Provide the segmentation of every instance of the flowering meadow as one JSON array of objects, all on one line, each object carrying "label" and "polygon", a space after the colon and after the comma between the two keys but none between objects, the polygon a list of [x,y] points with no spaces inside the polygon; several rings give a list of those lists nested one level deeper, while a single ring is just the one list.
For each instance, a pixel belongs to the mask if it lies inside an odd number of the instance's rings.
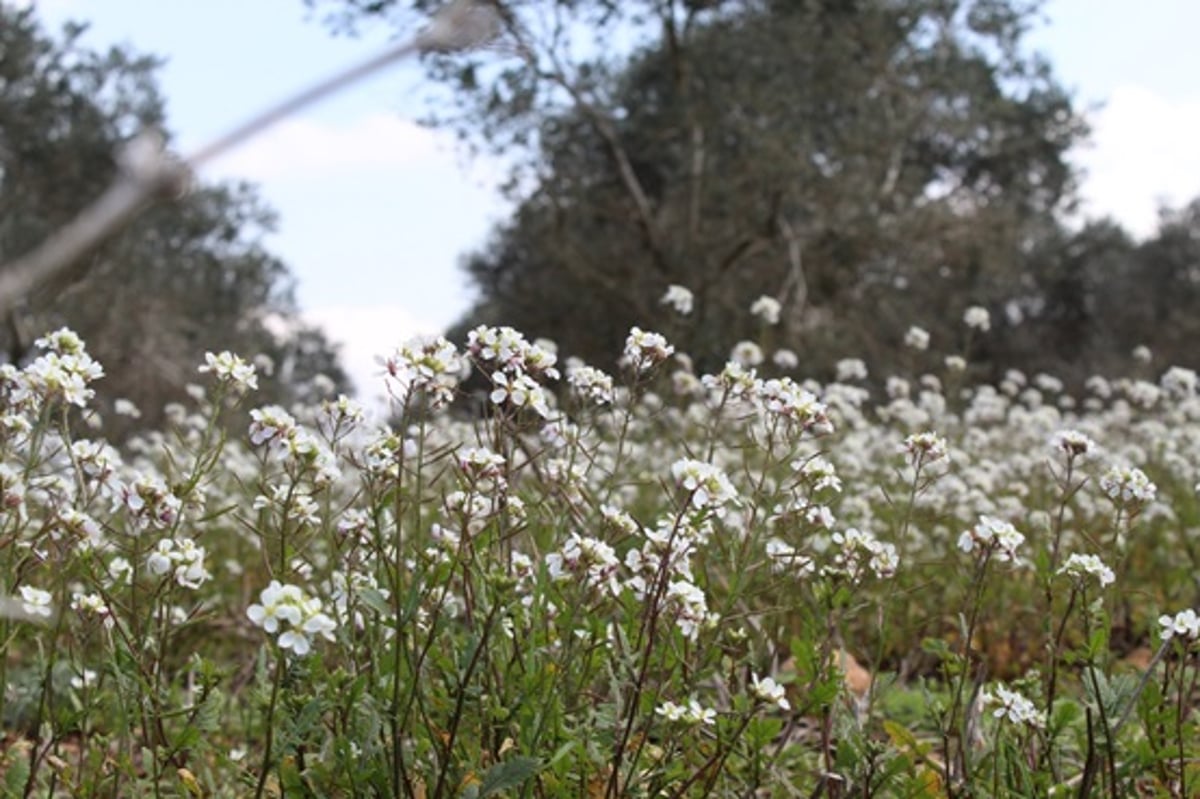
[{"label": "flowering meadow", "polygon": [[[258,367],[232,353],[209,354],[185,403],[168,408],[169,427],[114,446],[104,440],[102,368],[69,329],[46,335],[28,366],[0,366],[0,578],[4,744],[0,772],[4,795],[114,797],[824,797],[1193,796],[1200,793],[1196,715],[1200,536],[1200,402],[1196,374],[1136,353],[1128,377],[1097,376],[1075,397],[1053,376],[1010,372],[995,385],[974,381],[968,340],[990,334],[987,310],[964,309],[961,342],[937,342],[916,326],[904,336],[912,358],[892,374],[870,375],[864,362],[847,358],[823,383],[804,375],[803,354],[736,341],[722,370],[704,375],[660,333],[633,328],[611,374],[573,360],[508,328],[476,328],[466,341],[415,340],[383,358],[380,380],[391,400],[388,423],[341,395],[309,408],[256,405]],[[685,323],[693,299],[675,286],[664,296],[665,330]],[[780,306],[764,297],[752,309],[769,332]],[[111,413],[137,413],[117,400]]]}]

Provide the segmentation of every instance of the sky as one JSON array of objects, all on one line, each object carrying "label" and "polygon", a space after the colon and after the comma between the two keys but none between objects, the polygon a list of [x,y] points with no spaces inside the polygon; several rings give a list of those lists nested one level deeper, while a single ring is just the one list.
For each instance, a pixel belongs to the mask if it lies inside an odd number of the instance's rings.
[{"label": "sky", "polygon": [[[381,388],[376,359],[415,334],[439,332],[467,309],[473,295],[458,264],[462,255],[483,244],[491,227],[504,218],[507,208],[496,190],[503,171],[498,162],[467,158],[450,134],[420,127],[424,82],[419,68],[412,63],[389,69],[289,119],[201,171],[202,180],[250,180],[279,215],[278,228],[265,243],[292,268],[302,313],[342,345],[343,361],[365,400],[377,396]],[[1152,233],[1160,204],[1180,205],[1200,195],[1200,49],[1193,38],[1200,27],[1200,0],[1048,0],[1027,44],[1047,56],[1059,78],[1073,93],[1092,124],[1091,143],[1071,155],[1085,173],[1082,191],[1086,216],[1112,216],[1139,235]],[[385,48],[393,32],[381,28],[363,31],[359,38],[336,37],[301,0],[29,0],[51,28],[71,18],[91,23],[83,42],[97,49],[120,43],[165,58],[159,79],[177,149],[186,154],[273,101]]]}]

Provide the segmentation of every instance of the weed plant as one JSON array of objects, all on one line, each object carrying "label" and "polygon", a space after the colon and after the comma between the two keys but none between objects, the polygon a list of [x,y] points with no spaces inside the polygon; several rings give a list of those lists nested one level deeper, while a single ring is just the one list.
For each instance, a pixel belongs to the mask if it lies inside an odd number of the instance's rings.
[{"label": "weed plant", "polygon": [[[1053,376],[1010,373],[996,385],[974,383],[964,356],[937,357],[919,327],[907,333],[913,367],[871,383],[862,361],[844,360],[829,383],[802,380],[802,358],[742,341],[721,373],[699,375],[661,334],[631,330],[616,374],[601,373],[509,328],[477,328],[459,348],[444,339],[415,340],[385,358],[381,378],[390,399],[388,423],[373,422],[355,401],[336,396],[314,407],[256,406],[257,369],[230,352],[207,357],[187,404],[170,408],[168,428],[112,447],[91,399],[102,370],[69,329],[45,336],[33,363],[0,367],[0,580],[4,745],[0,783],[9,796],[410,797],[826,797],[1193,796],[1200,793],[1196,715],[1200,400],[1193,371],[1090,380],[1085,396],[1070,397]],[[963,338],[989,334],[986,310],[966,312]],[[677,286],[664,298],[683,325],[691,296]],[[755,303],[768,338],[779,304]],[[468,373],[482,375],[483,394],[465,396]],[[249,412],[250,427],[227,434],[229,420]]]}]

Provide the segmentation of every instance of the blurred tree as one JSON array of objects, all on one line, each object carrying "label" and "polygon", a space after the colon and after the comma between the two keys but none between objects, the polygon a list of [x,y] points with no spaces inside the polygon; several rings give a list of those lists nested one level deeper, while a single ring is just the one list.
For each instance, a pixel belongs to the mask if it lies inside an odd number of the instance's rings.
[{"label": "blurred tree", "polygon": [[[463,322],[508,323],[558,340],[568,352],[600,363],[611,358],[631,323],[661,327],[667,311],[657,302],[670,282],[694,290],[698,305],[681,342],[709,368],[723,359],[732,341],[762,333],[746,310],[757,295],[772,295],[785,307],[771,341],[802,350],[810,369],[838,355],[859,354],[875,361],[893,360],[905,327],[921,323],[945,343],[958,337],[962,308],[974,302],[998,307],[1028,289],[1031,252],[1057,233],[1056,214],[1073,200],[1073,175],[1063,156],[1085,129],[1044,62],[1019,47],[1037,4],[1010,0],[625,0],[520,0],[496,4],[507,24],[507,42],[488,52],[430,59],[430,71],[454,88],[454,105],[438,121],[513,160],[514,215],[466,265],[480,291],[479,304]],[[341,24],[383,15],[402,20],[424,0],[323,0]]]},{"label": "blurred tree", "polygon": [[1200,356],[1194,343],[1200,338],[1200,197],[1179,208],[1162,210],[1156,232],[1137,246],[1131,257],[1122,259],[1104,293],[1098,313],[1106,326],[1113,329],[1122,346],[1117,354],[1126,365],[1130,347],[1141,344],[1149,346],[1154,354],[1156,364],[1163,368],[1174,364],[1200,370]]},{"label": "blurred tree", "polygon": [[[246,357],[265,354],[285,380],[261,379],[261,402],[289,402],[312,390],[311,379],[322,372],[340,386],[347,382],[332,347],[318,331],[300,323],[287,268],[263,248],[260,239],[274,221],[247,186],[198,186],[177,201],[149,209],[125,232],[90,255],[61,280],[40,289],[10,321],[0,340],[11,361],[24,358],[34,336],[65,324],[81,334],[106,371],[103,395],[130,398],[141,408],[149,424],[159,420],[164,402],[180,398],[185,384],[195,381],[205,351],[234,350]],[[78,45],[82,26],[68,26],[59,42],[40,32],[32,12],[0,3],[0,264],[31,249],[105,189],[115,173],[114,157],[121,144],[145,125],[163,126],[163,106],[154,81],[155,60],[115,49],[101,55]]]},{"label": "blurred tree", "polygon": [[981,340],[980,360],[1054,374],[1077,387],[1091,374],[1117,374],[1127,372],[1129,351],[1141,339],[1128,337],[1133,331],[1118,321],[1122,314],[1113,315],[1114,305],[1131,301],[1141,303],[1142,288],[1127,279],[1135,263],[1137,245],[1125,230],[1111,220],[1098,220],[1076,231],[1060,229],[1040,242],[1030,255],[1023,290],[1007,301],[1007,307],[997,309],[1003,335]]}]

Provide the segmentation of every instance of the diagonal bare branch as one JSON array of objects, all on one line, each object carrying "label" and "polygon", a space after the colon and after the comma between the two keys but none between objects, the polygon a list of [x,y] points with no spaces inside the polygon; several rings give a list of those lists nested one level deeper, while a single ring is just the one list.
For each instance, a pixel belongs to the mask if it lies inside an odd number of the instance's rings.
[{"label": "diagonal bare branch", "polygon": [[499,20],[494,9],[479,0],[453,0],[433,17],[428,26],[411,39],[302,90],[260,112],[180,161],[165,150],[163,137],[157,131],[144,131],[133,139],[118,156],[119,173],[110,187],[70,222],[29,253],[0,267],[0,315],[8,315],[28,293],[64,272],[81,257],[128,225],[139,213],[156,200],[179,196],[186,188],[192,173],[201,165],[238,146],[295,112],[335,93],[377,71],[415,54],[468,50],[486,43],[499,33]]}]

